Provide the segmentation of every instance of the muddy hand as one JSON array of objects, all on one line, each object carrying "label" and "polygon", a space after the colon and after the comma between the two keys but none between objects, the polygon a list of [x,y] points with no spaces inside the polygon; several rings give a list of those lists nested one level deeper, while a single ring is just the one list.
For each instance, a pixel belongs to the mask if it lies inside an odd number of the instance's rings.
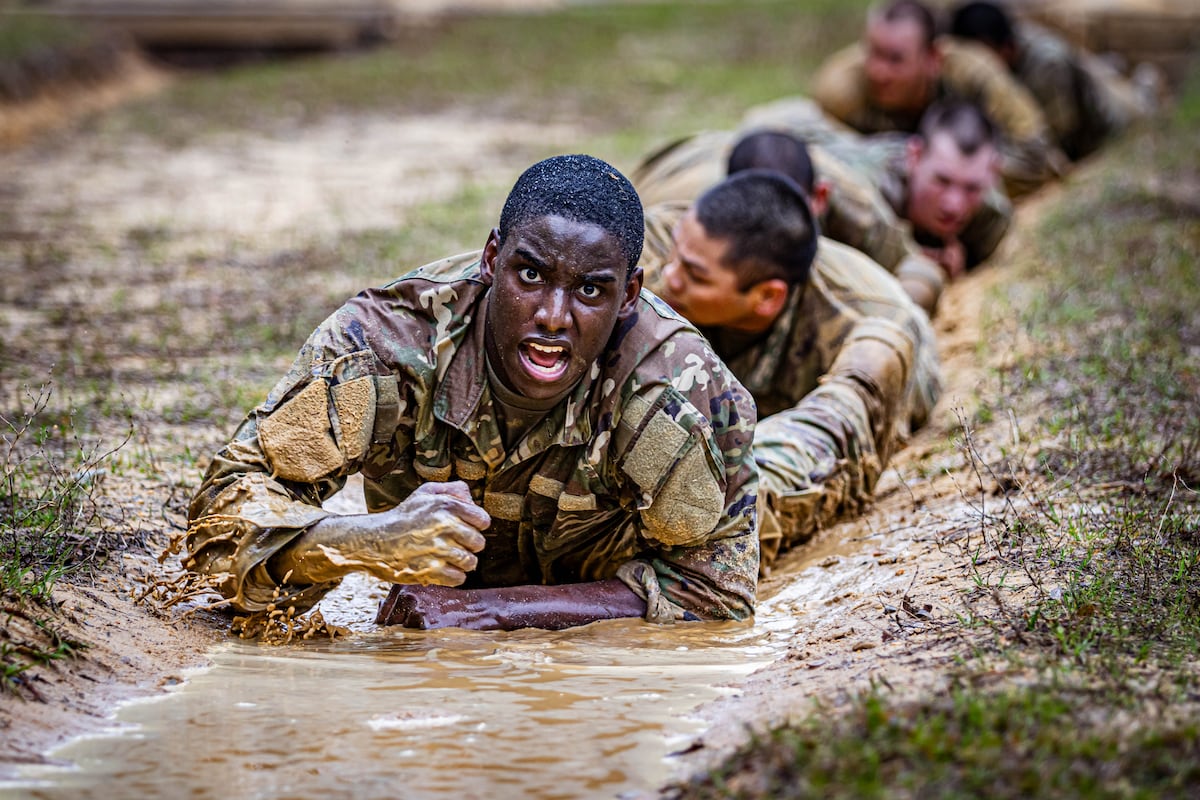
[{"label": "muddy hand", "polygon": [[490,526],[490,516],[472,501],[465,482],[424,484],[396,507],[381,513],[325,517],[272,560],[272,571],[282,579],[300,583],[314,583],[335,580],[351,572],[364,571],[382,580],[394,583],[459,585],[477,564],[476,553],[483,549],[485,540],[480,531]]},{"label": "muddy hand", "polygon": [[962,276],[966,271],[966,253],[964,245],[957,239],[947,241],[941,248],[926,248],[926,253],[944,269],[948,277],[952,280]]},{"label": "muddy hand", "polygon": [[376,564],[369,571],[377,577],[396,583],[457,585],[465,581],[465,573],[474,569],[477,563],[476,553],[483,549],[485,541],[480,531],[490,526],[490,516],[473,502],[465,482],[423,484],[401,504],[389,511],[370,515],[376,529],[363,534],[357,542],[363,546],[363,558]]}]

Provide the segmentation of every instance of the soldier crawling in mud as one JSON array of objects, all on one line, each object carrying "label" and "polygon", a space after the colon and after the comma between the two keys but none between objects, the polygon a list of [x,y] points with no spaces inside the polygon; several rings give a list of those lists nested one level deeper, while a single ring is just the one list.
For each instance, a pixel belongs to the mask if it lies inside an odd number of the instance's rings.
[{"label": "soldier crawling in mud", "polygon": [[[824,235],[862,251],[895,275],[908,294],[925,312],[932,314],[946,282],[986,259],[996,248],[1011,224],[1012,206],[996,186],[998,160],[995,128],[975,105],[957,101],[936,103],[926,112],[915,135],[867,139],[825,117],[810,100],[792,98],[749,111],[742,133],[707,131],[676,142],[645,159],[633,172],[633,181],[650,209],[666,202],[689,204],[704,190],[743,165],[782,169],[808,191]],[[650,237],[647,248],[667,237]],[[800,170],[783,168],[790,161]]]},{"label": "soldier crawling in mud", "polygon": [[997,54],[1018,81],[1029,90],[1040,106],[1058,145],[1070,159],[1077,160],[1095,151],[1108,139],[1119,133],[1135,120],[1153,111],[1161,78],[1148,64],[1134,74],[1138,82],[1127,81],[1111,66],[1097,57],[1074,47],[1047,29],[1027,20],[1016,21],[1000,4],[976,1],[954,7],[950,17],[949,33],[955,37],[984,45]]},{"label": "soldier crawling in mud", "polygon": [[930,8],[917,0],[893,0],[870,11],[863,40],[829,57],[813,80],[813,98],[830,115],[862,133],[913,132],[926,109],[938,99],[957,98],[978,104],[1001,131],[1002,174],[1008,196],[1018,198],[1063,173],[1067,160],[1054,144],[1051,132],[1035,99],[1016,81],[993,53],[974,42],[938,39],[936,19]]},{"label": "soldier crawling in mud", "polygon": [[[631,184],[610,165],[588,156],[561,156],[537,163],[518,179],[482,253],[435,262],[348,301],[311,334],[288,373],[212,461],[190,508],[185,567],[212,580],[234,608],[253,613],[273,604],[308,609],[352,570],[396,583],[377,620],[414,627],[562,628],[607,618],[642,616],[651,621],[746,618],[753,613],[759,557],[755,520],[757,473],[749,451],[756,416],[752,399],[692,326],[642,289],[643,208]],[[337,516],[320,507],[356,471],[363,475],[369,514]]]},{"label": "soldier crawling in mud", "polygon": [[[933,334],[926,315],[913,304],[894,279],[860,252],[818,237],[814,216],[801,188],[778,171],[752,169],[737,173],[708,190],[681,216],[677,205],[655,206],[647,214],[665,213],[668,220],[650,219],[645,257],[648,286],[699,327],[756,400],[760,416],[753,447],[760,473],[759,518],[763,565],[768,567],[779,552],[805,541],[821,526],[860,510],[868,502],[884,466],[911,427],[924,423],[941,391]],[[669,239],[663,240],[669,219],[675,221]]]}]

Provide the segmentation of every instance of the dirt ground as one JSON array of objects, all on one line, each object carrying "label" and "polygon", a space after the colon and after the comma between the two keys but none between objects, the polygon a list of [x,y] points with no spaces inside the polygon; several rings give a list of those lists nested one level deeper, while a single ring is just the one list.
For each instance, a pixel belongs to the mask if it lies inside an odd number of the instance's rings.
[{"label": "dirt ground", "polygon": [[[162,245],[174,254],[235,244],[244,253],[277,251],[294,240],[398,222],[413,204],[450,196],[466,182],[509,176],[515,149],[569,144],[571,129],[502,122],[464,126],[450,118],[340,117],[280,137],[240,136],[165,150],[135,138],[103,143],[67,132],[0,155],[0,173],[13,177],[1,199],[11,232],[30,231],[65,216],[87,220],[90,235],[123,247],[129,231],[154,230],[169,221],[172,236]],[[976,351],[982,303],[989,286],[1003,279],[1005,255],[995,263],[952,286],[936,320],[947,388],[933,420],[894,460],[871,512],[857,521],[829,529],[781,562],[763,584],[763,597],[809,623],[783,659],[747,679],[740,692],[701,710],[712,725],[686,761],[693,768],[745,738],[748,723],[756,727],[810,711],[814,697],[832,701],[873,680],[916,689],[944,679],[949,661],[966,645],[951,636],[924,642],[921,632],[948,624],[965,578],[964,550],[954,544],[978,518],[975,478],[962,454],[948,443],[984,374]],[[215,619],[198,617],[182,624],[161,618],[128,599],[140,575],[157,568],[146,556],[128,554],[87,587],[60,582],[55,592],[71,635],[92,644],[80,657],[37,672],[35,699],[0,698],[0,767],[40,760],[46,749],[71,736],[101,727],[116,701],[157,691],[183,679],[188,668],[203,665],[205,647],[228,635]],[[194,453],[170,486],[115,474],[104,484],[107,495],[136,499],[146,509],[131,516],[157,542],[182,521],[181,499],[200,477],[194,456],[210,451],[227,430],[198,435],[159,421],[149,421],[138,438]],[[38,280],[11,263],[2,269],[9,286],[0,309],[8,342],[25,341],[36,331],[52,340],[77,334],[45,309],[22,303],[22,283]],[[97,309],[109,300],[102,292],[65,280],[44,295]],[[138,303],[162,303],[164,288],[149,281]],[[348,294],[358,288],[332,275],[334,286]],[[120,357],[112,369],[132,369],[133,357]],[[789,591],[799,584],[820,589],[797,596]],[[215,283],[229,277],[217,269],[203,279]],[[150,408],[164,399],[142,400]],[[118,281],[136,287],[136,277]]]}]

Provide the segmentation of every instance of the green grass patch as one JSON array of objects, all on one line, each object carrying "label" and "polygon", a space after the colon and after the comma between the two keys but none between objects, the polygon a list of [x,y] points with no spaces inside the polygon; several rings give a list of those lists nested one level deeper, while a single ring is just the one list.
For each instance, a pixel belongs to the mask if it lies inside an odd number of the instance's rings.
[{"label": "green grass patch", "polygon": [[1000,800],[1026,798],[1188,798],[1200,783],[1200,727],[1193,721],[1147,724],[1127,718],[1121,728],[1095,719],[1095,701],[1088,692],[1064,686],[994,692],[959,687],[943,697],[897,704],[882,689],[859,699],[846,715],[821,710],[798,726],[775,730],[757,739],[710,775],[692,785],[670,789],[665,795],[674,798],[823,798],[921,798],[926,799],[980,797]]},{"label": "green grass patch", "polygon": [[94,32],[87,27],[62,18],[50,16],[40,12],[34,4],[15,0],[0,0],[0,68],[22,62],[32,57],[44,58],[53,53],[82,46],[89,41]]}]

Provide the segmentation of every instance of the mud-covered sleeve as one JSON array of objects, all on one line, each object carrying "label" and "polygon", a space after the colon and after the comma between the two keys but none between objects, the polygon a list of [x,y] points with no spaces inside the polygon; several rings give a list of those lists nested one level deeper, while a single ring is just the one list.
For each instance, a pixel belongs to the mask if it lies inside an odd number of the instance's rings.
[{"label": "mud-covered sleeve", "polygon": [[343,486],[347,475],[360,470],[368,459],[380,457],[394,433],[399,402],[396,377],[380,366],[370,350],[355,350],[356,343],[341,340],[332,333],[329,320],[311,336],[285,377],[272,390],[265,403],[251,412],[208,466],[202,483],[190,504],[184,567],[209,579],[235,610],[253,612],[272,604],[306,610],[336,584],[305,585],[286,583],[268,567],[272,557],[327,514],[320,504]]},{"label": "mud-covered sleeve", "polygon": [[818,529],[840,517],[857,512],[868,502],[896,441],[896,428],[907,408],[911,374],[914,367],[914,344],[911,334],[897,323],[879,318],[864,318],[852,329],[820,385],[791,408],[760,420],[753,445],[760,473],[764,530],[781,531],[783,547],[802,541]]},{"label": "mud-covered sleeve", "polygon": [[662,622],[681,619],[744,619],[753,615],[759,562],[756,514],[758,476],[751,449],[756,412],[751,396],[695,333],[675,337],[670,344],[683,345],[672,354],[676,368],[669,383],[650,386],[633,395],[626,404],[615,436],[621,473],[638,495],[639,535],[647,547],[639,558],[622,566],[616,574],[647,602],[647,620]]}]

